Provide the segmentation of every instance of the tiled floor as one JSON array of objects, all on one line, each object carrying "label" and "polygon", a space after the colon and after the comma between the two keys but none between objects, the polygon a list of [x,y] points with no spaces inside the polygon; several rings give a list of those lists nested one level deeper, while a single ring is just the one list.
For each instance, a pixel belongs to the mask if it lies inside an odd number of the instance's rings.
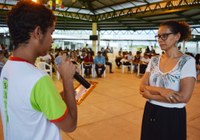
[{"label": "tiled floor", "polygon": [[[141,79],[134,74],[128,73],[121,74],[121,69],[115,69],[114,73],[112,74],[107,73],[105,78],[91,79],[87,80],[97,81],[98,85],[90,95],[84,100],[82,104],[78,106],[78,128],[72,133],[63,133],[62,131],[63,140],[140,140],[140,132],[143,109],[145,101],[139,93],[138,89]],[[200,106],[200,81],[197,82],[191,99],[187,106],[187,118],[188,136],[188,140],[200,140],[200,109],[198,109]],[[60,81],[54,81],[59,90],[63,90]],[[2,135],[2,127],[0,127],[0,140],[3,140]]]}]

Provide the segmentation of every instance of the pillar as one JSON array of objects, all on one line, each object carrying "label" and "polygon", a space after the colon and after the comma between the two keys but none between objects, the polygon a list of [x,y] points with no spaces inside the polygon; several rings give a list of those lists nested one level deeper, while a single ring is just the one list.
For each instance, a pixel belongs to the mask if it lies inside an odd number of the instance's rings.
[{"label": "pillar", "polygon": [[[92,35],[97,35],[97,23],[93,22],[92,25]],[[97,41],[96,40],[92,40],[92,49],[94,52],[96,54],[98,50],[97,49]]]}]

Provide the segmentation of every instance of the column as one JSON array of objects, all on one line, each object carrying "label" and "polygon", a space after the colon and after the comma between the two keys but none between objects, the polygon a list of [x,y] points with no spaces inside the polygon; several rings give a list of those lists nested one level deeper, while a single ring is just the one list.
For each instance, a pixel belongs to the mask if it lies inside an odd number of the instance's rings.
[{"label": "column", "polygon": [[100,31],[98,31],[98,40],[97,49],[95,50],[99,51],[100,49]]},{"label": "column", "polygon": [[[97,23],[93,22],[92,25],[92,35],[96,35],[97,33]],[[92,49],[94,52],[96,54],[98,50],[97,49],[97,45],[96,40],[92,40]]]}]

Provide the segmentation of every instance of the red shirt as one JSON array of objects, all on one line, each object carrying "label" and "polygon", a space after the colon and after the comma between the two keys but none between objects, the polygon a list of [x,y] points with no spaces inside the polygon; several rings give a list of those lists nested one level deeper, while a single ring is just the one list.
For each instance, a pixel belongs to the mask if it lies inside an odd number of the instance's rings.
[{"label": "red shirt", "polygon": [[87,55],[84,59],[84,62],[92,62],[93,64],[93,57],[90,57],[90,59]]}]

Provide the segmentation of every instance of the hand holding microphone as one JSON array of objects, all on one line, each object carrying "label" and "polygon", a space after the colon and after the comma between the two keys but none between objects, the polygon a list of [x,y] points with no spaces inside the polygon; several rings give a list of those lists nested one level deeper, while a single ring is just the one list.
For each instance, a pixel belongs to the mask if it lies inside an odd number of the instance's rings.
[{"label": "hand holding microphone", "polygon": [[[77,81],[87,89],[89,88],[91,84],[86,80],[77,72],[75,72],[74,77]],[[65,55],[63,58],[62,56],[62,61],[67,61],[65,60],[67,59]],[[72,63],[74,64],[73,61]],[[59,65],[58,63],[57,65]],[[67,71],[66,70],[66,72],[67,72]]]}]

